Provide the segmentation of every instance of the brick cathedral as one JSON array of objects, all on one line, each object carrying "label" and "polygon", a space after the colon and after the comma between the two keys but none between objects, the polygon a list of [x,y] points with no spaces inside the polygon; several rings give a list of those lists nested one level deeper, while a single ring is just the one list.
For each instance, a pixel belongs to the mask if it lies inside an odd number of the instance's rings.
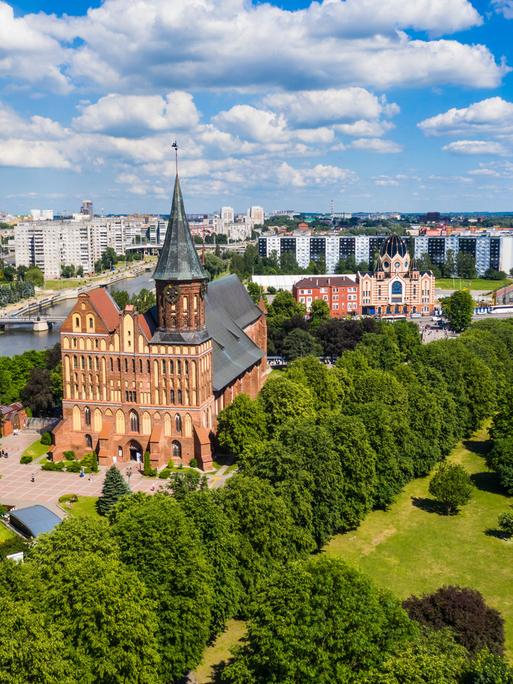
[{"label": "brick cathedral", "polygon": [[212,442],[219,412],[242,391],[255,398],[265,379],[267,330],[264,313],[251,299],[237,276],[232,275],[210,282],[196,252],[187,221],[179,180],[177,175],[167,232],[154,274],[157,305],[142,315],[129,304],[122,312],[105,288],[99,288],[81,293],[61,329],[61,345],[63,376],[63,418],[54,431],[53,457],[61,461],[64,451],[73,450],[79,458],[95,449],[102,465],[141,460],[145,451],[149,451],[152,467],[159,467],[171,462],[188,464],[194,457],[205,470],[212,465]]}]

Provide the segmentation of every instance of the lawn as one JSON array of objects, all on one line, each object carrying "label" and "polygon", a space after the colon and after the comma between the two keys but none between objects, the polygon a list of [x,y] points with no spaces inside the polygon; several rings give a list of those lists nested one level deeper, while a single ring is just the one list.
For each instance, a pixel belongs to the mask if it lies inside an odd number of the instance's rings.
[{"label": "lawn", "polygon": [[78,496],[78,500],[72,503],[68,502],[60,502],[60,506],[73,517],[96,519],[99,519],[100,517],[96,510],[96,505],[97,497],[89,496]]},{"label": "lawn", "polygon": [[33,461],[37,461],[47,454],[49,447],[50,446],[41,444],[40,439],[38,439],[32,444],[26,448],[22,455],[23,456],[28,455],[32,457]]},{"label": "lawn", "polygon": [[432,591],[443,585],[454,584],[478,589],[490,605],[500,610],[506,622],[506,647],[509,658],[513,659],[513,544],[494,535],[499,514],[507,510],[513,500],[501,493],[494,474],[488,471],[483,456],[487,447],[487,431],[482,429],[471,440],[457,446],[450,457],[451,461],[463,465],[474,481],[475,487],[472,500],[457,516],[446,517],[431,511],[428,490],[429,478],[422,478],[409,483],[389,511],[375,511],[369,514],[358,530],[333,538],[326,548],[326,552],[357,566],[379,585],[395,593],[400,599]]},{"label": "lawn", "polygon": [[0,560],[6,556],[20,551],[24,551],[26,547],[26,542],[2,523],[0,523]]},{"label": "lawn", "polygon": [[231,651],[239,642],[245,633],[245,622],[236,620],[229,620],[226,629],[216,640],[213,644],[206,649],[202,661],[194,673],[196,677],[198,684],[210,684],[214,681],[213,676],[215,667],[229,660],[231,656]]},{"label": "lawn", "polygon": [[489,292],[497,289],[505,285],[512,284],[512,279],[495,280],[491,280],[480,278],[471,279],[449,278],[437,278],[435,282],[436,289],[447,290],[453,290],[466,289]]}]

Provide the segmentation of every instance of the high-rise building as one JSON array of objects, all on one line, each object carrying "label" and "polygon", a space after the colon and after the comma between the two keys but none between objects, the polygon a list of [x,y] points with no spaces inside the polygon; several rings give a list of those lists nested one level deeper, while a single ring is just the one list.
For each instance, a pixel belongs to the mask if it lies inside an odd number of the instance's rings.
[{"label": "high-rise building", "polygon": [[190,463],[193,458],[206,470],[212,467],[211,445],[217,423],[217,414],[241,392],[256,396],[266,377],[266,321],[264,313],[253,302],[237,276],[231,275],[209,283],[195,249],[185,213],[179,181],[177,176],[166,237],[154,274],[157,305],[143,314],[136,312],[131,304],[120,310],[105,288],[99,288],[81,293],[61,329],[63,381],[63,418],[53,432],[53,459],[62,460],[65,451],[72,450],[80,457],[94,449],[101,464],[141,461],[145,452],[149,452],[152,467],[162,467],[172,460],[176,465]]},{"label": "high-rise building", "polygon": [[221,208],[221,219],[222,223],[226,224],[230,224],[233,223],[235,218],[234,211],[233,207],[230,207],[226,206]]},{"label": "high-rise building", "polygon": [[264,208],[257,206],[253,206],[248,210],[248,214],[253,221],[253,223],[255,226],[264,224],[265,217]]},{"label": "high-rise building", "polygon": [[53,210],[49,209],[31,209],[30,213],[33,221],[44,221],[53,220],[54,216]]},{"label": "high-rise building", "polygon": [[80,214],[90,218],[91,219],[93,218],[94,214],[93,206],[93,202],[90,200],[83,200],[81,205]]}]

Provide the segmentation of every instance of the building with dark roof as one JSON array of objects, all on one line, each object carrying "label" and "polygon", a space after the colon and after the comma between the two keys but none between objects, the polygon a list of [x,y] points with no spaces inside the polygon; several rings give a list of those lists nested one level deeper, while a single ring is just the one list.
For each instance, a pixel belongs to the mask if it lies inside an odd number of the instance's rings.
[{"label": "building with dark roof", "polygon": [[100,464],[142,460],[144,452],[149,451],[152,467],[162,466],[170,461],[188,463],[194,458],[205,468],[212,466],[211,443],[219,413],[240,391],[255,397],[266,378],[266,322],[264,312],[254,304],[237,276],[231,275],[209,283],[193,244],[187,220],[179,180],[177,176],[166,238],[154,273],[157,305],[142,315],[129,304],[122,312],[104,288],[82,293],[61,328],[63,379],[63,418],[54,431],[53,455],[56,460],[63,459],[63,451],[72,450],[80,457],[93,450],[97,451]]},{"label": "building with dark roof", "polygon": [[311,276],[303,278],[294,284],[292,290],[295,300],[303,304],[309,312],[314,301],[319,300],[325,301],[330,309],[331,318],[340,318],[360,314],[359,293],[359,286],[356,280],[341,275],[339,276]]},{"label": "building with dark roof", "polygon": [[23,429],[25,428],[27,420],[27,415],[22,404],[18,402],[16,402],[9,405],[0,405],[0,437],[4,437],[12,434],[14,430]]},{"label": "building with dark roof", "polygon": [[431,271],[420,272],[415,266],[413,259],[409,255],[406,242],[400,236],[391,235],[381,244],[377,267],[374,272],[357,274],[362,314],[395,317],[401,317],[409,315],[428,315],[434,310],[435,296],[435,277]]},{"label": "building with dark roof", "polygon": [[24,508],[14,509],[9,512],[9,524],[21,534],[26,537],[36,537],[43,533],[50,532],[62,521],[57,515],[43,505],[34,505]]}]

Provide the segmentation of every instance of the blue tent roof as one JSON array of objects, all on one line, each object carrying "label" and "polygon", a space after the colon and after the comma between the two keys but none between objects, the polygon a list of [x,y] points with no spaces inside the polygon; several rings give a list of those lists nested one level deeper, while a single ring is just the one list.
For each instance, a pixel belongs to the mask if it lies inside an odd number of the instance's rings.
[{"label": "blue tent roof", "polygon": [[10,512],[9,517],[11,525],[27,536],[37,537],[39,535],[53,530],[62,520],[53,512],[44,506],[40,505],[34,505],[25,508],[15,509]]}]

